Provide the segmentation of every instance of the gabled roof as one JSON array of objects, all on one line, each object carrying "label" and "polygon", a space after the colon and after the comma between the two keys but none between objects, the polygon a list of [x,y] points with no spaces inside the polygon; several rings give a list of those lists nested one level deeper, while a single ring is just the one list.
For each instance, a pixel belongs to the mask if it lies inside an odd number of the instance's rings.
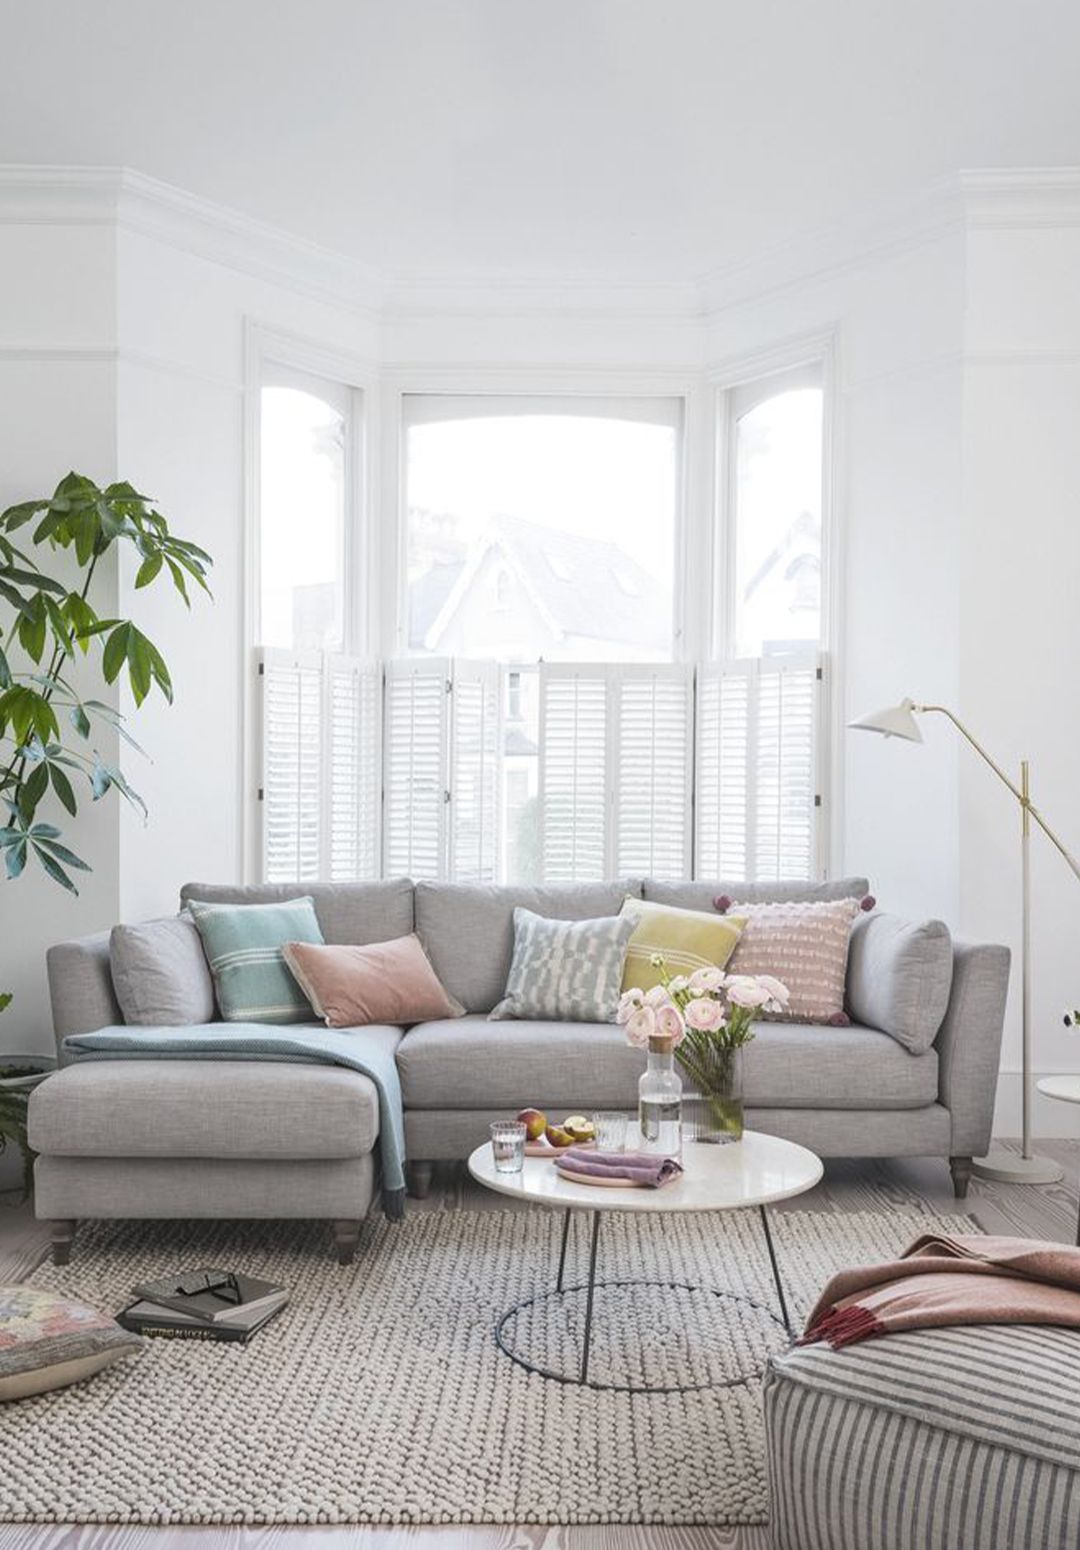
[{"label": "gabled roof", "polygon": [[[493,519],[444,594],[442,608],[433,616],[423,634],[434,634],[433,647],[464,599],[486,556],[494,549],[500,552],[554,629],[564,636],[632,642],[643,647],[662,648],[670,644],[670,609],[659,581],[615,544],[501,514]],[[432,592],[447,579],[430,583],[421,600],[414,591],[412,637],[420,639],[417,601],[429,608]],[[448,572],[451,567],[439,566],[436,571]]]}]

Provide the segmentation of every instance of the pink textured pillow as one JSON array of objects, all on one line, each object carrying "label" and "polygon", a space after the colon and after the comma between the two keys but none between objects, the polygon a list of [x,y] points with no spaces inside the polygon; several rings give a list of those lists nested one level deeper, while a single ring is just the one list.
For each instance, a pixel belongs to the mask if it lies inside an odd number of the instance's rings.
[{"label": "pink textured pillow", "polygon": [[333,1028],[383,1024],[412,1023],[463,1015],[464,1008],[450,997],[438,979],[416,934],[368,945],[317,945],[299,942],[286,943],[282,949],[284,961],[317,1015]]},{"label": "pink textured pillow", "polygon": [[732,912],[745,917],[747,922],[725,969],[729,974],[769,974],[784,982],[791,995],[785,1012],[760,1014],[767,1020],[826,1023],[844,1027],[848,1022],[844,1009],[847,958],[852,924],[861,907],[857,900],[730,905]]}]

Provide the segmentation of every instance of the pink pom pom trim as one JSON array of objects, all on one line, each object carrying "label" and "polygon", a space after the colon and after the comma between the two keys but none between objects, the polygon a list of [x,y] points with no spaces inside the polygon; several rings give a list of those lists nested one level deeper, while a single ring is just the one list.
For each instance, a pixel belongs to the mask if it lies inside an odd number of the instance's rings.
[{"label": "pink pom pom trim", "polygon": [[850,1019],[846,1013],[841,1012],[832,1015],[829,1019],[829,1025],[836,1027],[846,1027],[850,1026]]},{"label": "pink pom pom trim", "polygon": [[718,895],[713,899],[714,908],[720,913],[726,913],[730,907],[732,902],[730,896],[726,895]]},{"label": "pink pom pom trim", "polygon": [[868,894],[861,901],[860,907],[862,911],[867,912],[871,911],[876,908],[877,902],[875,896]]}]

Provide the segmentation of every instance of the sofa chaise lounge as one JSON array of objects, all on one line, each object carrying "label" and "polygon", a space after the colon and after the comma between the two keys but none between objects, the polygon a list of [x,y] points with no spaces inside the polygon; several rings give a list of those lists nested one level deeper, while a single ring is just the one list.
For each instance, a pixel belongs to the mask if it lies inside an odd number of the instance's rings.
[{"label": "sofa chaise lounge", "polygon": [[[100,1218],[317,1218],[333,1221],[339,1257],[349,1259],[377,1187],[378,1106],[372,1081],[352,1069],[265,1061],[133,1059],[64,1063],[64,1038],[122,1022],[111,978],[108,932],[56,945],[47,959],[60,1069],[32,1094],[28,1134],[36,1152],[36,1215],[52,1224],[54,1258],[66,1259],[78,1220]],[[256,903],[311,895],[327,942],[367,944],[418,931],[439,978],[467,1010],[464,1017],[400,1029],[396,1057],[402,1090],[410,1192],[426,1193],[435,1161],[464,1158],[487,1133],[488,1122],[530,1104],[554,1113],[635,1106],[642,1059],[615,1025],[488,1021],[487,1014],[502,995],[511,958],[515,904],[557,918],[582,919],[617,913],[626,894],[691,908],[709,908],[720,892],[744,901],[862,896],[868,889],[862,878],[814,884],[669,883],[647,879],[531,888],[394,881],[341,885],[184,886],[181,901]],[[965,1195],[972,1161],[989,1143],[1009,967],[1006,947],[955,942],[939,921],[915,926],[878,910],[859,916],[853,929],[847,976],[848,1027],[762,1023],[746,1055],[747,1125],[806,1144],[824,1157],[927,1156],[950,1160],[956,1196]],[[887,1030],[923,1026],[930,1046],[915,1054]]]}]

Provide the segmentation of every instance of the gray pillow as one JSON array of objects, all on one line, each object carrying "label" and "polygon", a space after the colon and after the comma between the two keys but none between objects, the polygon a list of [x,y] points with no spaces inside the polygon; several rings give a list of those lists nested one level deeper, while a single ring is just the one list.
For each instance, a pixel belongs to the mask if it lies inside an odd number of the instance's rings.
[{"label": "gray pillow", "polygon": [[944,923],[934,919],[915,924],[883,911],[857,917],[850,936],[847,976],[847,1006],[853,1021],[886,1032],[916,1055],[930,1049],[944,1020],[950,997],[953,969],[953,953],[950,932]]},{"label": "gray pillow", "polygon": [[137,924],[113,927],[110,937],[110,962],[114,990],[126,1023],[145,1026],[176,1026],[208,1023],[217,1017],[213,981],[198,932],[189,914]]},{"label": "gray pillow", "polygon": [[632,914],[580,921],[550,920],[518,905],[514,911],[514,950],[504,997],[489,1015],[491,1020],[524,1019],[613,1022],[618,1006],[627,947],[638,920]]}]

